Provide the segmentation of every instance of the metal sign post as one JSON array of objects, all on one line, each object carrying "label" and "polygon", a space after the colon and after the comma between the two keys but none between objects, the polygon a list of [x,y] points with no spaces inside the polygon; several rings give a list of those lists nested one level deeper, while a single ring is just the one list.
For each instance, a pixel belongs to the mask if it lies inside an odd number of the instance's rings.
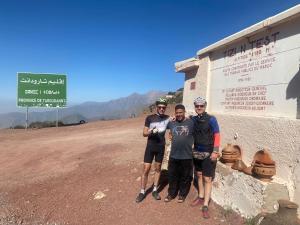
[{"label": "metal sign post", "polygon": [[27,131],[28,128],[28,107],[26,107],[26,124],[25,127]]},{"label": "metal sign post", "polygon": [[58,119],[59,107],[57,107],[56,112],[56,127],[58,127]]}]

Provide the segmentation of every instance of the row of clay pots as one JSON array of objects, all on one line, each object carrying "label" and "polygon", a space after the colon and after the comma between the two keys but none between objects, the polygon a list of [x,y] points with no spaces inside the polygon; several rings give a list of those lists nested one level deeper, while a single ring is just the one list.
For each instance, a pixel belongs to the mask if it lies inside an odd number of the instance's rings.
[{"label": "row of clay pots", "polygon": [[242,152],[241,148],[237,145],[227,144],[225,148],[222,150],[222,154],[221,161],[222,162],[234,169],[246,173],[244,174],[252,175],[257,178],[264,181],[270,181],[272,178],[276,173],[276,167],[275,163],[272,159],[270,154],[268,150],[261,150],[257,152],[254,156],[252,163],[250,167],[247,167],[243,161],[242,160]]}]

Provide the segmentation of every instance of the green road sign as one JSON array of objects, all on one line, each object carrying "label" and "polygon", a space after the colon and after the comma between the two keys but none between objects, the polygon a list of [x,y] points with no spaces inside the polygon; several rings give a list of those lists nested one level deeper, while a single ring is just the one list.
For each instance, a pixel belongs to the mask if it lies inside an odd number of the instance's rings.
[{"label": "green road sign", "polygon": [[17,80],[18,78],[18,87],[17,102],[17,106],[24,107],[65,107],[67,102],[66,95],[66,75],[50,74],[44,74],[22,73],[18,73]]}]

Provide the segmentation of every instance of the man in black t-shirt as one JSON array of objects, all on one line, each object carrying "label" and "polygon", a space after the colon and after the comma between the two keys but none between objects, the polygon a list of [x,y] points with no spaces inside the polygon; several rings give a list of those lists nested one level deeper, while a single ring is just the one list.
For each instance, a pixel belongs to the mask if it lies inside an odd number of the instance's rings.
[{"label": "man in black t-shirt", "polygon": [[170,121],[167,128],[170,130],[170,137],[172,140],[171,150],[169,159],[168,170],[168,179],[169,183],[168,194],[164,201],[168,202],[175,198],[178,193],[178,202],[181,203],[185,200],[190,188],[192,177],[193,163],[192,148],[194,141],[193,134],[194,124],[192,120],[188,118],[185,118],[185,107],[181,104],[175,105],[175,121]]},{"label": "man in black t-shirt", "polygon": [[165,133],[169,120],[169,116],[165,115],[165,111],[167,106],[167,100],[160,98],[156,103],[156,114],[150,115],[146,117],[145,124],[143,131],[143,136],[148,137],[147,144],[144,156],[144,164],[143,171],[141,179],[141,190],[136,199],[137,203],[141,202],[146,196],[145,194],[145,190],[148,179],[148,177],[153,159],[155,159],[155,164],[154,187],[151,195],[157,200],[160,200],[161,198],[158,193],[157,189],[158,183],[160,177],[161,165],[163,159],[165,148]]}]

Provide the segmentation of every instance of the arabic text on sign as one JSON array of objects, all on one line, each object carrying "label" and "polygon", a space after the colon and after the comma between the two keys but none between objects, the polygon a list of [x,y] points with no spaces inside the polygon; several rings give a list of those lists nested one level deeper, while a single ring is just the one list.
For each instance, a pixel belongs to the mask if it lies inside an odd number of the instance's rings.
[{"label": "arabic text on sign", "polygon": [[22,83],[25,83],[35,85],[45,84],[58,85],[64,85],[64,79],[59,78],[55,80],[47,80],[46,78],[44,79],[33,79],[27,78],[23,78],[19,81]]}]

